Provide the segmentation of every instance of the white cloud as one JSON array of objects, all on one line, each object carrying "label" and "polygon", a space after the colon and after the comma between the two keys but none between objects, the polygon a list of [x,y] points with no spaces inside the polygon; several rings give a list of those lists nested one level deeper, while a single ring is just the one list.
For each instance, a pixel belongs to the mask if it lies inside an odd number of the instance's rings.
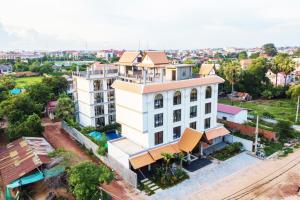
[{"label": "white cloud", "polygon": [[[228,0],[224,1],[216,0],[125,0],[25,0],[0,0],[0,21],[5,29],[6,36],[0,32],[0,41],[7,37],[5,48],[48,49],[84,49],[86,41],[89,49],[112,48],[136,49],[140,40],[142,48],[154,48],[158,49],[167,48],[192,48],[238,46],[260,46],[266,42],[273,42],[278,45],[299,45],[300,41],[300,31],[299,27],[300,19],[300,14],[297,10],[300,6],[300,2],[296,0],[288,0],[284,1],[278,0]],[[0,43],[0,48],[5,45]]]}]

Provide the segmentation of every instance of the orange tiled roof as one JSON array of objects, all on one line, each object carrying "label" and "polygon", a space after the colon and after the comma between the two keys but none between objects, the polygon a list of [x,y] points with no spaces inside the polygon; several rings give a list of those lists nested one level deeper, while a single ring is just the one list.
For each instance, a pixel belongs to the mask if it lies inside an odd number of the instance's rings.
[{"label": "orange tiled roof", "polygon": [[219,128],[215,128],[207,131],[205,133],[207,140],[211,140],[218,137],[223,136],[224,136],[230,133],[230,131],[229,131],[224,127],[217,127]]},{"label": "orange tiled roof", "polygon": [[132,65],[134,61],[137,57],[139,54],[139,52],[132,52],[126,51],[128,52],[124,52],[120,58],[119,60],[119,64]]},{"label": "orange tiled roof", "polygon": [[209,74],[213,69],[215,65],[213,64],[202,64],[199,72],[200,75],[209,75]]},{"label": "orange tiled roof", "polygon": [[186,128],[179,142],[178,143],[179,149],[185,152],[191,152],[193,150],[200,140],[203,134],[203,133],[194,129],[188,128]]},{"label": "orange tiled roof", "polygon": [[148,152],[147,153],[136,156],[137,157],[130,158],[130,162],[133,168],[136,169],[140,168],[147,165],[154,163],[155,161]]}]

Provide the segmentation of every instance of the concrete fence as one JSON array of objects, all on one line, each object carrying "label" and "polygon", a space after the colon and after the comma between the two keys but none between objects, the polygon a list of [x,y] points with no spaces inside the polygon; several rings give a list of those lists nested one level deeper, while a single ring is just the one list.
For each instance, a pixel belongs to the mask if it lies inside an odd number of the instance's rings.
[{"label": "concrete fence", "polygon": [[93,154],[109,167],[117,172],[124,180],[135,188],[137,188],[137,174],[131,170],[126,168],[120,163],[109,155],[104,156],[100,156],[97,152],[98,148],[98,145],[96,144],[91,140],[83,134],[76,129],[67,125],[66,121],[62,121],[62,129],[63,129],[73,138],[81,144],[85,146],[87,149],[92,150]]},{"label": "concrete fence", "polygon": [[245,139],[232,135],[226,135],[225,137],[225,141],[229,143],[240,142],[243,146],[243,147],[245,150],[250,151],[252,152],[253,146],[253,141]]}]

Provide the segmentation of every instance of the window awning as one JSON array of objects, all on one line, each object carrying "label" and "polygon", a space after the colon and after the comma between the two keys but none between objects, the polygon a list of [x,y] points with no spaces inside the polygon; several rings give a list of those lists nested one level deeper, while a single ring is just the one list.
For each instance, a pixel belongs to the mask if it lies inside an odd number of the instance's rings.
[{"label": "window awning", "polygon": [[147,153],[140,155],[137,156],[129,159],[131,164],[134,169],[138,169],[142,167],[146,166],[155,162],[155,161],[148,152]]},{"label": "window awning", "polygon": [[169,154],[179,153],[177,152],[178,150],[173,148],[172,144],[168,144],[170,145],[166,145],[149,151],[149,152],[153,159],[157,161],[158,160],[162,158],[164,157],[160,154],[165,153],[171,153]]},{"label": "window awning", "polygon": [[205,132],[205,137],[206,135],[207,140],[211,140],[218,137],[224,136],[230,133],[231,132],[224,127],[217,127],[219,128],[212,129]]},{"label": "window awning", "polygon": [[194,129],[188,128],[186,128],[179,142],[178,143],[179,149],[185,152],[191,152],[193,150],[200,140],[203,134],[203,133]]}]

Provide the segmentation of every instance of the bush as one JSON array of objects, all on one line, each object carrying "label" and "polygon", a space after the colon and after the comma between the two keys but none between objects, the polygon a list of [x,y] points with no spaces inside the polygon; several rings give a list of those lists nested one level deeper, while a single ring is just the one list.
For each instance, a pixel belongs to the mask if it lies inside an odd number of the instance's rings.
[{"label": "bush", "polygon": [[164,167],[157,167],[152,178],[155,183],[162,188],[167,188],[177,184],[190,177],[188,175],[183,169],[180,168],[178,168],[173,172],[169,171],[171,170],[166,171]]},{"label": "bush", "polygon": [[241,151],[242,145],[240,142],[236,142],[231,144],[226,146],[226,147],[221,150],[214,152],[212,156],[219,160],[223,160],[223,161],[237,154]]},{"label": "bush", "polygon": [[274,115],[273,115],[270,113],[266,111],[262,113],[263,117],[270,119],[274,119],[275,118]]},{"label": "bush", "polygon": [[91,126],[87,126],[89,127],[85,127],[81,129],[81,134],[82,132],[85,136],[86,135],[94,131],[96,131],[96,128]]}]

